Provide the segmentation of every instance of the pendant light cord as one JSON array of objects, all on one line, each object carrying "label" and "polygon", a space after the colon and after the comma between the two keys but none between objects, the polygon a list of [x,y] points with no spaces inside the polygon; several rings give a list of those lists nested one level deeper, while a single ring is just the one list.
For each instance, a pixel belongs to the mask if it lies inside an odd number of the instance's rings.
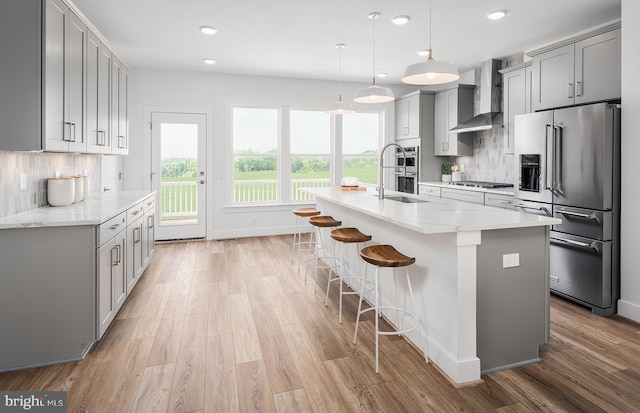
[{"label": "pendant light cord", "polygon": [[432,51],[432,0],[429,0],[428,5],[429,3],[429,49],[428,60],[433,60]]},{"label": "pendant light cord", "polygon": [[342,49],[346,46],[343,44],[338,44],[337,46],[339,50],[339,101],[342,101],[342,53]]},{"label": "pendant light cord", "polygon": [[375,22],[378,18],[380,13],[376,12],[372,12],[369,16],[372,21],[372,26],[373,50],[372,57],[373,55],[372,74],[372,85],[375,86],[376,84],[375,68],[376,58],[376,47],[375,26]]}]

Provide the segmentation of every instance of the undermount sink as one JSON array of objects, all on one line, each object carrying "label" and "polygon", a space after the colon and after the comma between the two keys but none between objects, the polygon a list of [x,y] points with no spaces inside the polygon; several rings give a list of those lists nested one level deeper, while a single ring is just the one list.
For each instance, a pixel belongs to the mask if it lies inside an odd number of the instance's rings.
[{"label": "undermount sink", "polygon": [[428,201],[416,198],[409,197],[403,196],[385,196],[384,200],[385,199],[387,199],[399,202],[408,203],[423,203],[428,202]]}]

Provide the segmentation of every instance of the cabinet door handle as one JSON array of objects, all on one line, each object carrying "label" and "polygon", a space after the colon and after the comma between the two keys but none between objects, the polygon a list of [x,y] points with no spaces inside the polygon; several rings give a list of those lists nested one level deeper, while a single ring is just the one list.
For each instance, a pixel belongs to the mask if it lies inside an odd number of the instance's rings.
[{"label": "cabinet door handle", "polygon": [[568,98],[573,98],[574,96],[574,85],[573,83],[569,83],[568,86]]},{"label": "cabinet door handle", "polygon": [[[118,253],[119,255],[118,248],[120,246],[116,246],[111,249],[111,266],[117,266],[118,264]],[[114,257],[114,251],[116,254],[115,260]]]},{"label": "cabinet door handle", "polygon": [[150,215],[148,218],[148,228],[150,228],[150,229],[154,228],[154,215]]},{"label": "cabinet door handle", "polygon": [[[71,127],[72,123],[70,122],[63,122],[63,133],[62,140],[67,142],[71,141]],[[68,134],[67,131],[67,127],[68,129]]]},{"label": "cabinet door handle", "polygon": [[136,227],[133,231],[133,243],[138,243],[141,241],[140,232],[140,227]]},{"label": "cabinet door handle", "polygon": [[121,251],[121,246],[119,243],[117,246],[116,244],[117,254],[117,264],[120,264],[122,260]]},{"label": "cabinet door handle", "polygon": [[76,142],[76,125],[75,123],[71,123],[72,137],[73,138],[70,138],[72,142]]},{"label": "cabinet door handle", "polygon": [[580,81],[576,82],[576,96],[582,96],[583,94],[583,90],[582,83],[583,82]]}]

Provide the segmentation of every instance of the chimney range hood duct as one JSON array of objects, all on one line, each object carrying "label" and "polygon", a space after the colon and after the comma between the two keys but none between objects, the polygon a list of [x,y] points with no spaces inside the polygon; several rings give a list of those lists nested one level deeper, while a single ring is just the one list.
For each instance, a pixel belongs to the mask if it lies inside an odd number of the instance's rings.
[{"label": "chimney range hood duct", "polygon": [[502,61],[493,59],[481,63],[480,82],[480,105],[478,115],[458,125],[449,131],[453,133],[462,133],[493,129],[493,127],[503,127],[503,118],[501,106],[502,102],[502,76],[499,72],[502,66]]}]

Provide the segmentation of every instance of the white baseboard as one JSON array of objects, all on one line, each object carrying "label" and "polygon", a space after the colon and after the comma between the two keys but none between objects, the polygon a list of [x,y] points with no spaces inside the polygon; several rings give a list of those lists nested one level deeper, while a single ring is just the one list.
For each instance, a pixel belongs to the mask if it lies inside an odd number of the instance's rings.
[{"label": "white baseboard", "polygon": [[633,303],[620,299],[618,302],[617,311],[619,315],[634,321],[640,323],[640,305]]}]

